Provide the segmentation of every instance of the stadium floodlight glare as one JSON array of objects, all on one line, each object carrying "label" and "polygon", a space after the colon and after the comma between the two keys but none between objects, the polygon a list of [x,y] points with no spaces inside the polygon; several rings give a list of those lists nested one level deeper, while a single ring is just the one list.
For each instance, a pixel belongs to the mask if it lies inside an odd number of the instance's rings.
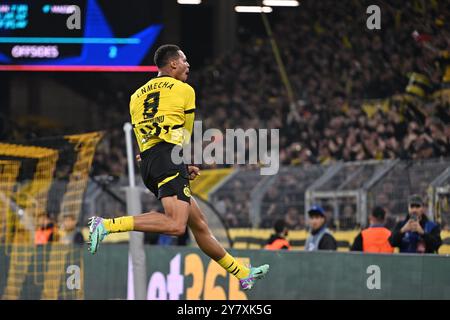
[{"label": "stadium floodlight glare", "polygon": [[196,5],[201,4],[202,1],[200,0],[177,0],[177,3],[180,4],[187,4]]},{"label": "stadium floodlight glare", "polygon": [[290,7],[294,7],[299,6],[299,1],[295,0],[264,0],[263,3],[264,6],[279,6]]},{"label": "stadium floodlight glare", "polygon": [[271,7],[269,7],[263,6],[265,7],[257,6],[235,6],[235,11],[239,13],[262,13],[262,12],[266,13],[270,13],[273,11]]}]

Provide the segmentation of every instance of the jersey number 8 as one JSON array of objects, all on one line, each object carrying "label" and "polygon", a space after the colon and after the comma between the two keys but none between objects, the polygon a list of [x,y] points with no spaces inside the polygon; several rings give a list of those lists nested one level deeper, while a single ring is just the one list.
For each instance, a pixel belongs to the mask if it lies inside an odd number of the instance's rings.
[{"label": "jersey number 8", "polygon": [[158,92],[149,93],[144,101],[144,110],[143,115],[144,119],[148,119],[153,118],[157,111],[159,104],[160,92],[156,91]]}]

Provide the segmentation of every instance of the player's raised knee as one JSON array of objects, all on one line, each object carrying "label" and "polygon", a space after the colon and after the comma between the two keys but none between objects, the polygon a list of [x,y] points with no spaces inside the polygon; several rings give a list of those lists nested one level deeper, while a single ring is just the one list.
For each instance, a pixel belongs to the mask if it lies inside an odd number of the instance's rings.
[{"label": "player's raised knee", "polygon": [[184,235],[184,234],[186,230],[186,224],[184,223],[175,223],[171,229],[171,235],[176,236],[180,236]]}]

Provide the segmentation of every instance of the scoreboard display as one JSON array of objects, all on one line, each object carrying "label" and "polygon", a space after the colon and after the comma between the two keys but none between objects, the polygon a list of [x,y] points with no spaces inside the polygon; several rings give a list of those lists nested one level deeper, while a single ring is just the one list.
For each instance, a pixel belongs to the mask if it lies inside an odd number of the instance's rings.
[{"label": "scoreboard display", "polygon": [[[40,0],[18,1],[0,1],[0,71],[16,70],[45,71],[154,71],[155,66],[143,66],[141,62],[155,43],[162,29],[162,25],[158,23],[147,23],[146,27],[134,30],[128,34],[115,34],[114,29],[122,30],[118,27],[114,28],[114,21],[109,21],[97,0],[71,0],[66,3]],[[124,16],[123,20],[128,20],[133,18]]]}]

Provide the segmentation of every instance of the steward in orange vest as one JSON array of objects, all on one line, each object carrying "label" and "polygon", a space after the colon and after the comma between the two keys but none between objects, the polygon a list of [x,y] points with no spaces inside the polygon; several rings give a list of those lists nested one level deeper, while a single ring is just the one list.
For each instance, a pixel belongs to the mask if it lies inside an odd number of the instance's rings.
[{"label": "steward in orange vest", "polygon": [[369,218],[370,224],[369,228],[364,230],[356,237],[350,251],[361,251],[371,253],[393,253],[394,249],[389,242],[389,238],[391,235],[391,231],[384,227],[385,211],[382,207],[375,207],[372,212],[371,216]]},{"label": "steward in orange vest", "polygon": [[44,245],[48,243],[56,240],[56,229],[49,215],[45,213],[38,216],[37,221],[38,226],[36,230],[35,231],[35,237],[34,241],[35,245]]},{"label": "steward in orange vest", "polygon": [[274,228],[276,233],[272,234],[264,248],[268,250],[278,250],[283,249],[290,250],[291,248],[289,241],[285,238],[288,234],[288,230],[285,221],[280,219],[275,222]]}]

